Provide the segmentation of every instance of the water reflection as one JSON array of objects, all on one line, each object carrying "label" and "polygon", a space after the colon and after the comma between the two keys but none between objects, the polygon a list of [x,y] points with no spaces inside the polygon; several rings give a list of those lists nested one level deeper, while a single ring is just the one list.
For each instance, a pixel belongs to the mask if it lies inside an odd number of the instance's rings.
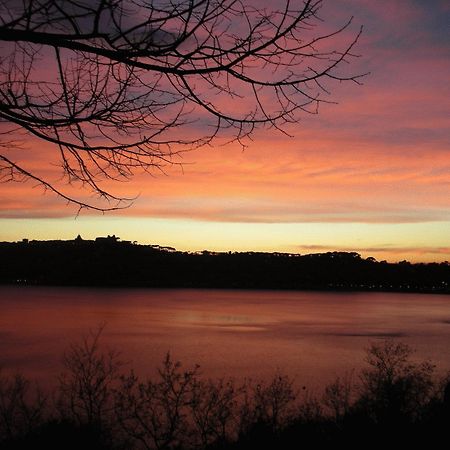
[{"label": "water reflection", "polygon": [[211,376],[260,377],[269,376],[278,369],[300,379],[302,383],[321,384],[350,369],[360,367],[364,357],[364,349],[371,340],[389,337],[399,338],[419,351],[417,357],[433,359],[441,371],[450,370],[450,297],[412,294],[275,292],[202,290],[122,290],[14,287],[0,287],[0,364],[7,370],[18,370],[42,380],[56,376],[59,371],[62,353],[68,345],[102,323],[107,324],[103,337],[104,345],[121,349],[124,358],[140,373],[152,371],[168,350],[187,365],[200,364],[205,375]]}]

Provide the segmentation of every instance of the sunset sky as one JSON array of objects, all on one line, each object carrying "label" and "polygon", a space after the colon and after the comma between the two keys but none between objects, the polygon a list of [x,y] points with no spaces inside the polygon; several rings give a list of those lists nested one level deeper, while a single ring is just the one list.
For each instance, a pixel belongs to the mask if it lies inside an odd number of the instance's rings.
[{"label": "sunset sky", "polygon": [[[359,252],[365,257],[372,256],[379,260],[441,261],[450,260],[450,5],[447,0],[327,0],[321,13],[327,26],[342,24],[353,14],[354,20],[350,31],[356,33],[360,25],[365,26],[356,50],[362,56],[352,63],[354,72],[371,72],[363,80],[364,85],[348,84],[333,85],[331,99],[339,104],[322,105],[319,115],[303,115],[297,124],[287,127],[290,137],[273,130],[258,130],[244,152],[238,144],[204,148],[185,154],[181,166],[166,167],[165,172],[135,176],[129,183],[111,186],[113,192],[137,198],[129,209],[103,214],[83,211],[76,217],[76,208],[35,186],[33,182],[2,184],[0,188],[0,241],[14,241],[22,239],[71,239],[80,234],[85,240],[113,233],[125,240],[172,246],[180,250],[241,251],[245,250],[313,253],[334,250]],[[30,164],[58,174],[58,168],[45,144],[29,140]]]}]

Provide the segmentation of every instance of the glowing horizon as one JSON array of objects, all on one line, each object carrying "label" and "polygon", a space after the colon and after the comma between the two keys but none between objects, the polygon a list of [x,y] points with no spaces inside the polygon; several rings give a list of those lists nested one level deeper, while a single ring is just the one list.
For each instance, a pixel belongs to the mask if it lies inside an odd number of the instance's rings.
[{"label": "glowing horizon", "polygon": [[[224,223],[190,220],[127,218],[115,218],[106,222],[94,217],[80,218],[35,219],[35,227],[31,229],[26,219],[14,219],[10,221],[12,227],[9,233],[4,234],[6,240],[19,241],[23,239],[51,240],[55,239],[68,240],[74,239],[79,233],[83,239],[92,240],[99,236],[115,235],[122,240],[136,241],[140,244],[152,244],[173,247],[180,251],[201,251],[205,250],[222,252],[235,251],[248,251],[281,252],[306,254],[333,251],[356,251],[366,258],[370,256],[391,262],[397,262],[405,259],[414,262],[448,261],[449,247],[442,247],[440,243],[447,235],[447,224],[438,222],[409,224],[400,226],[396,224],[333,224],[332,230],[329,223],[289,224],[261,224],[256,231],[252,224]],[[421,233],[424,237],[418,243],[415,237]],[[378,236],[374,241],[373,235]]]}]

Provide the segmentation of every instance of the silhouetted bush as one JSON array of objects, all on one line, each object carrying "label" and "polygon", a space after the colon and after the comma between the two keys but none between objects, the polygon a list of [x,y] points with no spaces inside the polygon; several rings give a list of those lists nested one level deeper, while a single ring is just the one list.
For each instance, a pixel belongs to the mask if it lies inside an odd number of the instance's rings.
[{"label": "silhouetted bush", "polygon": [[325,407],[330,411],[336,423],[340,423],[349,412],[352,405],[355,387],[353,381],[353,372],[349,372],[342,377],[337,377],[335,381],[325,387],[322,402]]},{"label": "silhouetted bush", "polygon": [[291,378],[279,373],[269,380],[258,382],[248,380],[240,384],[231,379],[210,380],[202,378],[198,366],[186,370],[168,354],[153,377],[142,379],[132,371],[126,374],[116,351],[102,351],[99,344],[101,329],[70,347],[63,357],[64,371],[53,394],[45,397],[39,389],[21,376],[0,375],[0,447],[6,449],[38,448],[55,449],[153,449],[157,450],[182,449],[221,449],[274,448],[287,449],[310,445],[320,446],[343,445],[349,448],[380,446],[386,441],[403,444],[420,443],[429,445],[434,439],[443,438],[450,422],[450,378],[438,379],[430,362],[414,362],[412,349],[404,343],[388,340],[371,343],[366,352],[367,367],[356,377],[352,372],[325,386],[322,395],[314,395],[306,388],[297,391]]},{"label": "silhouetted bush", "polygon": [[20,375],[16,375],[12,376],[4,375],[0,371],[0,442],[11,442],[28,434],[42,424],[45,419],[46,399],[41,390],[35,385],[33,390],[30,382]]},{"label": "silhouetted bush", "polygon": [[397,424],[401,422],[412,422],[417,421],[433,398],[435,385],[433,374],[435,366],[427,361],[417,363],[411,362],[412,349],[405,344],[391,339],[380,343],[372,343],[367,350],[367,361],[369,368],[363,370],[361,374],[361,394],[355,408],[361,408],[367,416],[377,423],[386,424]]},{"label": "silhouetted bush", "polygon": [[123,430],[129,438],[147,449],[160,449],[177,448],[187,445],[190,433],[189,426],[189,408],[196,376],[197,367],[190,371],[181,371],[181,363],[172,361],[168,353],[159,371],[159,379],[155,381],[150,379],[142,381],[133,373],[121,378],[122,384],[115,393],[115,407],[117,418]]},{"label": "silhouetted bush", "polygon": [[123,365],[120,361],[118,352],[114,350],[101,351],[99,347],[99,340],[103,327],[101,326],[96,332],[92,332],[79,343],[72,344],[63,356],[64,373],[60,374],[57,397],[57,408],[62,418],[69,419],[79,425],[101,428],[108,427],[114,407],[113,394],[120,377],[120,370]]}]

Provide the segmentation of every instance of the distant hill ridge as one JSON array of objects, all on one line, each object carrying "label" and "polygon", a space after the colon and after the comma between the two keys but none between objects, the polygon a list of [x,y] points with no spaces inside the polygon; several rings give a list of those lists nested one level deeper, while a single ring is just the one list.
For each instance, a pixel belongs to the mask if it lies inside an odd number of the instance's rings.
[{"label": "distant hill ridge", "polygon": [[18,242],[0,242],[0,284],[96,286],[125,286],[171,288],[227,288],[250,289],[291,289],[382,291],[450,293],[450,266],[449,262],[437,263],[410,263],[406,261],[395,263],[379,262],[374,257],[363,258],[357,252],[331,252],[305,255],[289,253],[241,252],[182,252],[170,247],[155,245],[142,245],[129,241],[123,241],[114,235],[86,241],[79,236],[73,240],[30,241],[26,239]]}]

